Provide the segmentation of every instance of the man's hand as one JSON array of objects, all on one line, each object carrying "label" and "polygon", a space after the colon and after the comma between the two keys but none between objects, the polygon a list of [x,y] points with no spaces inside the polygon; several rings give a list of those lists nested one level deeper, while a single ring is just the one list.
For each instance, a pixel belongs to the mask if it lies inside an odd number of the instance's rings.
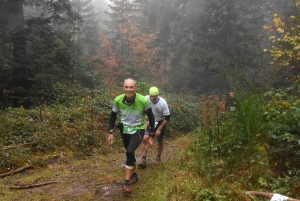
[{"label": "man's hand", "polygon": [[161,131],[160,129],[157,129],[155,133],[156,138],[157,137],[160,137]]},{"label": "man's hand", "polygon": [[149,145],[151,148],[154,144],[154,137],[150,136],[148,141],[149,143]]},{"label": "man's hand", "polygon": [[112,145],[114,142],[114,135],[112,134],[108,134],[107,141],[108,139],[108,143]]}]

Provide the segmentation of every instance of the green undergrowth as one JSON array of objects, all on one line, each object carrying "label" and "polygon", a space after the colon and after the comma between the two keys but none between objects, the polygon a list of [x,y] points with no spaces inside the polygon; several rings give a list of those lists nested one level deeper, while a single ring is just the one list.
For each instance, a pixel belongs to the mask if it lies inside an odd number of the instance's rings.
[{"label": "green undergrowth", "polygon": [[[242,184],[241,185],[237,179],[235,182],[233,178],[221,180],[214,179],[209,176],[213,168],[208,163],[205,167],[208,175],[199,175],[193,164],[193,156],[188,152],[196,142],[200,133],[194,132],[176,139],[176,140],[180,141],[176,152],[174,152],[172,158],[161,165],[152,164],[144,170],[139,171],[141,178],[140,182],[132,187],[134,195],[126,199],[129,200],[140,200],[149,201],[153,200],[160,201],[177,201],[186,200],[190,201],[194,200],[201,201],[214,201],[256,200],[251,198],[246,194]],[[207,162],[205,157],[199,158],[203,163]]]},{"label": "green undergrowth", "polygon": [[182,166],[186,171],[193,172],[195,178],[201,178],[203,184],[202,189],[197,191],[198,195],[193,199],[206,200],[244,200],[242,192],[249,191],[269,192],[276,193],[291,197],[296,199],[300,197],[299,172],[300,163],[299,153],[300,131],[299,122],[300,118],[299,113],[300,106],[299,95],[299,84],[297,81],[294,85],[288,88],[269,91],[263,94],[250,95],[239,99],[237,111],[233,112],[228,112],[219,116],[214,116],[215,122],[209,127],[203,127],[202,131],[198,134],[197,140],[190,144],[185,154],[186,161],[182,162]]}]

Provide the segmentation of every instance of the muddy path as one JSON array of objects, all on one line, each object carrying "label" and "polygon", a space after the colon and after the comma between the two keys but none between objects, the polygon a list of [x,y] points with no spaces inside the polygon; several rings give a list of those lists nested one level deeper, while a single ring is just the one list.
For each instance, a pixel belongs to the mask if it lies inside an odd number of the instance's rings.
[{"label": "muddy path", "polygon": [[[121,184],[124,179],[124,172],[125,152],[124,147],[116,148],[111,152],[105,155],[101,154],[95,154],[80,160],[75,160],[61,153],[50,163],[44,168],[34,168],[21,173],[0,179],[2,189],[0,189],[0,201],[8,201],[12,200],[16,201],[33,200],[31,201],[53,200],[80,200],[84,201],[89,200],[102,201],[139,200],[139,196],[146,197],[135,192],[135,188],[142,188],[146,186],[147,178],[153,170],[159,168],[163,169],[166,168],[163,164],[166,164],[175,156],[175,153],[184,151],[188,144],[186,140],[183,141],[179,138],[174,140],[166,140],[162,156],[163,163],[162,165],[157,165],[155,161],[157,150],[157,144],[148,150],[147,161],[147,169],[137,171],[140,177],[140,180],[133,189],[133,193],[129,196],[123,194]],[[42,183],[48,181],[57,181],[58,183],[44,186],[19,190],[15,190],[9,189],[10,186],[36,183]],[[137,164],[141,162],[141,145],[136,151]]]}]

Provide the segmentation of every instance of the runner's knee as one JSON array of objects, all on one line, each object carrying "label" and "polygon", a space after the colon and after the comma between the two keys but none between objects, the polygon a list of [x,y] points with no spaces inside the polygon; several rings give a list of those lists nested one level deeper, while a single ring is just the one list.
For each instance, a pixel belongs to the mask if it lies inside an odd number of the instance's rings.
[{"label": "runner's knee", "polygon": [[148,142],[149,138],[149,136],[148,135],[144,135],[143,140],[144,143]]}]

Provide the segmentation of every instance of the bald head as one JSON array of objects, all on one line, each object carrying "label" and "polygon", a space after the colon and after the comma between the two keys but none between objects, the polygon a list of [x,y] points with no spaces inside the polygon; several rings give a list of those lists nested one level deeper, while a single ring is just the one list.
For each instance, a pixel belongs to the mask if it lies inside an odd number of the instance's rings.
[{"label": "bald head", "polygon": [[131,78],[127,78],[129,79],[125,79],[124,82],[123,89],[127,100],[133,100],[135,97],[136,89],[137,91],[136,81]]},{"label": "bald head", "polygon": [[136,87],[136,81],[135,80],[131,78],[128,78],[124,80],[124,86],[126,82],[133,82],[133,83]]}]

